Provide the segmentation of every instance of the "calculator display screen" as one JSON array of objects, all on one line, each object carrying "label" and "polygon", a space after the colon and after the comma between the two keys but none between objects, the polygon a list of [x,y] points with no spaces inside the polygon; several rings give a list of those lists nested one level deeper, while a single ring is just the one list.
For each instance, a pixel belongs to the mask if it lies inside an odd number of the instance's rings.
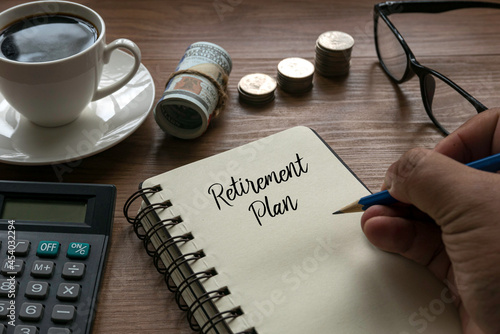
[{"label": "calculator display screen", "polygon": [[85,223],[85,218],[87,210],[87,200],[78,200],[74,201],[66,200],[41,199],[29,198],[5,198],[4,206],[1,215],[1,219],[9,219],[27,221],[56,222],[81,223]]}]

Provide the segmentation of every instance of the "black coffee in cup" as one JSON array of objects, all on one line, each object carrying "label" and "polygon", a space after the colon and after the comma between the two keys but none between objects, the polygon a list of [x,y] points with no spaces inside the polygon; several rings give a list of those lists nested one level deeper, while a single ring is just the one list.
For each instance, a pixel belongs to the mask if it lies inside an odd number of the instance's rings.
[{"label": "black coffee in cup", "polygon": [[68,57],[78,53],[88,48],[97,40],[99,33],[96,27],[91,23],[81,18],[65,14],[45,14],[25,18],[12,23],[0,32],[0,56],[12,60],[22,62],[44,62],[51,61]]}]

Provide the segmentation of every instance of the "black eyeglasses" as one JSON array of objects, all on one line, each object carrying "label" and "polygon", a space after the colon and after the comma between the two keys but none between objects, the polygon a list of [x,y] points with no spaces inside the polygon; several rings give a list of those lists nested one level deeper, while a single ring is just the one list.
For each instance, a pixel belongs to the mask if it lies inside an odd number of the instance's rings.
[{"label": "black eyeglasses", "polygon": [[402,83],[412,78],[415,73],[419,77],[422,99],[426,112],[434,124],[446,135],[453,131],[474,115],[487,109],[483,104],[447,77],[436,71],[422,65],[418,62],[402,36],[388,18],[389,15],[400,13],[439,13],[452,10],[468,8],[500,8],[500,3],[472,1],[391,1],[374,5],[374,27],[376,51],[381,65],[387,74],[397,83]]}]

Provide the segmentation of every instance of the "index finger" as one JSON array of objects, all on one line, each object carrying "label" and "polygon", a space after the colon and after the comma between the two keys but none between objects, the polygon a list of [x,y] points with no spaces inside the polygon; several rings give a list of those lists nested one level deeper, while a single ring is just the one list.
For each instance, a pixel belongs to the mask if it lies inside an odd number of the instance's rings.
[{"label": "index finger", "polygon": [[454,132],[444,139],[436,146],[434,150],[463,163],[466,163],[500,152],[500,108],[493,108],[480,113],[472,118]]}]

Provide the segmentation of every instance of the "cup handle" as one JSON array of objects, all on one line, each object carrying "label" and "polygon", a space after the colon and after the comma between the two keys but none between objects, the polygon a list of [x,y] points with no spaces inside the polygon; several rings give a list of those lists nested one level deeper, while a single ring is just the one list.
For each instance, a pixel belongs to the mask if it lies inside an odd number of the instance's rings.
[{"label": "cup handle", "polygon": [[134,57],[134,63],[130,71],[118,81],[110,85],[103,88],[97,89],[91,101],[95,101],[115,92],[122,87],[131,80],[138,70],[141,63],[141,53],[139,47],[133,42],[127,39],[118,39],[106,45],[103,55],[103,60],[106,65],[109,61],[113,51],[119,48],[123,48],[129,50]]}]

